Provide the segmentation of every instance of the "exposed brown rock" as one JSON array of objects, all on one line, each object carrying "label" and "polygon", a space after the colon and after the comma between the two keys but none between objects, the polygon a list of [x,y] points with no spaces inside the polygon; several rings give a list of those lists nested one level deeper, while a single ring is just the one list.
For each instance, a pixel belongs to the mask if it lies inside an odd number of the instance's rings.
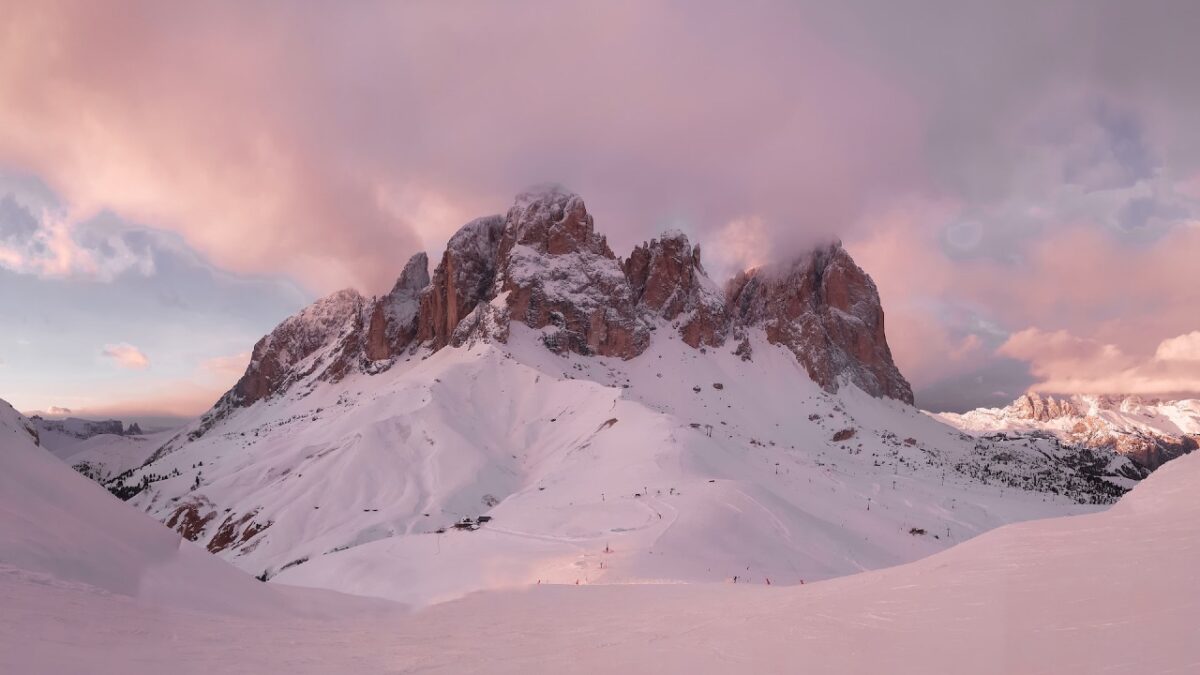
[{"label": "exposed brown rock", "polygon": [[557,186],[547,186],[520,195],[508,213],[498,253],[499,262],[494,294],[505,293],[510,318],[534,328],[548,328],[544,342],[553,350],[631,358],[641,353],[649,343],[648,330],[638,318],[628,280],[603,236],[595,233],[592,218],[580,197]]},{"label": "exposed brown rock", "polygon": [[[178,506],[166,522],[167,527],[177,531],[185,538],[191,541],[195,541],[199,538],[207,524],[217,516],[216,511],[212,509],[212,504],[202,497],[198,497]],[[202,515],[201,510],[209,511]]]},{"label": "exposed brown rock", "polygon": [[243,376],[226,396],[236,405],[248,405],[286,387],[288,383],[312,373],[325,364],[325,357],[332,356],[332,346],[361,330],[362,314],[364,299],[356,290],[346,289],[321,299],[283,322],[255,345],[249,366]]},{"label": "exposed brown rock", "polygon": [[635,248],[624,264],[624,272],[628,278],[636,305],[671,321],[677,321],[681,337],[690,347],[718,346],[724,343],[730,323],[723,296],[702,269],[700,246],[692,247],[684,233],[672,232]]},{"label": "exposed brown rock", "polygon": [[435,350],[447,345],[460,321],[471,312],[480,301],[487,299],[496,271],[497,250],[506,221],[499,215],[476,219],[463,226],[450,240],[428,288],[420,294],[417,340]]},{"label": "exposed brown rock", "polygon": [[831,440],[835,442],[842,442],[852,438],[857,434],[854,428],[847,428],[838,431],[833,435]]},{"label": "exposed brown rock", "polygon": [[411,257],[391,291],[373,303],[365,338],[364,351],[367,359],[375,361],[391,358],[403,352],[417,336],[420,299],[421,292],[430,284],[427,255],[423,251]]},{"label": "exposed brown rock", "polygon": [[787,346],[805,368],[812,379],[827,390],[836,391],[843,378],[871,395],[891,397],[912,404],[912,389],[894,364],[884,331],[884,316],[875,284],[853,261],[838,242],[817,249],[784,266],[753,270],[740,274],[728,285],[727,296],[734,320],[745,326],[762,326],[770,342]]},{"label": "exposed brown rock", "polygon": [[255,510],[235,518],[236,513],[226,517],[206,547],[209,552],[218,553],[232,546],[244,544],[255,536],[268,528],[273,523],[269,521],[262,524],[252,521],[259,511]]},{"label": "exposed brown rock", "polygon": [[1051,396],[1044,400],[1035,391],[1020,396],[1013,404],[1014,411],[1017,416],[1026,419],[1041,421],[1047,421],[1064,417],[1074,417],[1079,416],[1071,401],[1064,399],[1060,401]]},{"label": "exposed brown rock", "polygon": [[390,293],[370,301],[350,289],[320,300],[279,325],[256,345],[247,372],[188,437],[201,435],[230,410],[272,396],[309,377],[335,382],[353,372],[376,373],[391,367],[393,359],[407,351],[508,340],[510,320],[541,330],[543,343],[553,351],[633,358],[648,348],[652,323],[661,319],[672,323],[685,343],[699,349],[724,345],[732,329],[739,343],[735,353],[750,361],[751,343],[745,328],[761,327],[771,342],[787,346],[816,382],[833,392],[841,381],[849,381],[872,394],[912,401],[911,389],[895,367],[884,336],[883,314],[874,285],[838,244],[819,248],[787,265],[741,273],[722,292],[705,274],[699,249],[675,231],[639,246],[623,263],[613,253],[578,195],[553,185],[520,194],[506,215],[481,218],[464,225],[451,239],[431,279],[425,254],[413,255]]},{"label": "exposed brown rock", "polygon": [[1170,436],[1153,436],[1141,434],[1121,434],[1114,437],[1113,448],[1119,453],[1127,456],[1143,467],[1152,471],[1169,461],[1196,450],[1200,447],[1200,439],[1188,435]]}]

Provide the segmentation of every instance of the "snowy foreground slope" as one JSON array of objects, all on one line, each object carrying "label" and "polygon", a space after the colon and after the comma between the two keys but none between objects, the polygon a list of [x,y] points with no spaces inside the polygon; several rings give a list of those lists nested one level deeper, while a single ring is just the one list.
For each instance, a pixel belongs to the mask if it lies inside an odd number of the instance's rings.
[{"label": "snowy foreground slope", "polygon": [[257,615],[311,610],[315,602],[306,596],[263,585],[132,509],[37,445],[35,425],[0,399],[0,574],[37,583],[73,584],[174,609]]},{"label": "snowy foreground slope", "polygon": [[255,619],[185,612],[147,605],[82,586],[0,570],[0,672],[182,673],[616,672],[1159,673],[1193,672],[1200,661],[1200,641],[1194,640],[1200,613],[1200,502],[1193,498],[1200,481],[1200,454],[1166,464],[1107,512],[1009,525],[915,563],[802,586],[787,587],[739,584],[539,586],[519,591],[481,593],[402,617],[363,617],[350,612],[333,620]]},{"label": "snowy foreground slope", "polygon": [[[543,348],[536,331],[514,324],[508,344],[481,343],[399,363],[384,374],[354,374],[337,383],[318,382],[232,414],[133,475],[177,476],[154,482],[131,502],[248,572],[276,581],[393,599],[419,606],[478,590],[545,583],[722,582],[794,584],[912,561],[1007,522],[1093,510],[1135,482],[1106,471],[1110,458],[1076,465],[1049,441],[978,443],[900,402],[867,396],[850,386],[830,395],[809,380],[790,352],[750,332],[755,358],[746,362],[725,348],[700,353],[661,331],[646,353],[633,360],[557,355]],[[471,528],[453,527],[469,517]]]}]

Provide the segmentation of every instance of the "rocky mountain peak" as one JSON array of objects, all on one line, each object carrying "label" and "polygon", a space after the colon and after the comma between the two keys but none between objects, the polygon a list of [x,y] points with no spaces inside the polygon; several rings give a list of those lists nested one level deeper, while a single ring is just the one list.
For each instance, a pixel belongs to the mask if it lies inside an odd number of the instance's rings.
[{"label": "rocky mountain peak", "polygon": [[756,269],[739,274],[727,286],[727,297],[734,321],[742,325],[762,327],[772,343],[785,345],[804,366],[812,379],[826,389],[836,390],[843,378],[874,396],[885,396],[913,403],[911,387],[894,364],[884,331],[884,316],[876,287],[868,275],[858,267],[837,241],[797,257],[788,264]]},{"label": "rocky mountain peak", "polygon": [[411,257],[403,269],[401,274],[393,288],[391,294],[403,291],[418,292],[430,284],[430,275],[428,269],[428,255],[424,252],[418,252]]},{"label": "rocky mountain peak", "polygon": [[338,342],[361,328],[364,297],[354,289],[344,289],[322,298],[282,322],[269,334],[256,343],[246,372],[225,397],[237,405],[248,405],[285,387],[289,383],[307,375],[325,365],[332,349]]},{"label": "rocky mountain peak", "polygon": [[423,251],[412,256],[406,264],[399,278],[390,292],[372,303],[364,347],[366,356],[371,362],[392,358],[410,345],[417,334],[421,291],[429,286],[428,257]]},{"label": "rocky mountain peak", "polygon": [[449,344],[456,327],[490,292],[496,272],[497,252],[505,226],[505,219],[497,214],[473,220],[462,227],[452,236],[427,288],[420,295],[417,340],[433,349],[439,349]]},{"label": "rocky mountain peak", "polygon": [[595,232],[593,220],[580,197],[557,186],[547,186],[521,194],[508,213],[498,252],[499,261],[494,295],[505,294],[509,318],[535,328],[546,328],[545,343],[554,351],[630,358],[641,353],[649,343],[649,330],[638,318],[632,290],[619,262],[609,248],[604,237]]},{"label": "rocky mountain peak", "polygon": [[669,321],[677,322],[682,339],[692,347],[721,345],[725,340],[730,322],[723,295],[707,275],[702,267],[700,246],[691,246],[686,235],[678,231],[669,231],[660,237],[636,247],[623,266],[637,305]]},{"label": "rocky mountain peak", "polygon": [[515,245],[526,245],[539,252],[556,255],[586,252],[611,259],[615,258],[604,236],[595,233],[593,217],[588,213],[583,199],[578,195],[557,184],[545,184],[519,194],[507,215],[504,240],[501,246],[501,257],[506,256]]},{"label": "rocky mountain peak", "polygon": [[1043,400],[1037,392],[1029,392],[1018,398],[1011,406],[1014,415],[1019,418],[1041,421],[1046,421],[1066,417],[1076,417],[1080,413],[1069,399],[1056,400],[1052,395]]},{"label": "rocky mountain peak", "polygon": [[846,381],[871,394],[912,402],[911,389],[894,364],[884,334],[883,314],[875,285],[836,241],[794,258],[790,263],[742,272],[722,289],[705,274],[699,249],[682,232],[671,231],[636,247],[624,261],[615,256],[580,196],[558,185],[543,185],[520,194],[506,214],[473,219],[452,236],[432,276],[424,252],[411,256],[389,294],[367,300],[351,289],[332,294],[286,320],[255,346],[251,365],[217,408],[250,404],[309,376],[335,382],[351,372],[379,373],[405,352],[471,344],[479,340],[507,342],[511,320],[539,330],[545,345],[553,351],[634,359],[649,346],[652,325],[665,320],[694,348],[720,346],[737,333],[741,358],[752,359],[746,328],[763,328],[769,341],[788,347],[816,383],[833,392]]}]

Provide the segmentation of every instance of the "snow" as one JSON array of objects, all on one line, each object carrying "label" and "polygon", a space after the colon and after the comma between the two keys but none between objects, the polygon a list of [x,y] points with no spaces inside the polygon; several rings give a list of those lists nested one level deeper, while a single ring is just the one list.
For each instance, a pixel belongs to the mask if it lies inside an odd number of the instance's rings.
[{"label": "snow", "polygon": [[[111,434],[100,434],[84,439],[73,439],[73,443],[57,438],[57,451],[51,450],[60,459],[94,480],[103,483],[116,476],[140,466],[160,447],[177,433],[179,429],[169,429],[148,434],[127,436]],[[51,449],[46,441],[46,434],[41,432],[42,445]]]},{"label": "snow", "polygon": [[[35,443],[27,429],[33,425],[5,402],[0,400],[0,513],[0,567],[33,572],[67,584],[78,584],[178,610],[190,610],[252,615],[294,609],[295,604],[276,588],[261,583],[212,556],[151,519],[121,503],[100,486],[82,476]],[[16,672],[0,668],[0,672]]]},{"label": "snow", "polygon": [[277,349],[279,365],[285,369],[307,359],[316,362],[315,354],[322,354],[332,348],[341,337],[343,332],[351,323],[348,319],[361,312],[365,300],[359,292],[353,289],[343,289],[320,299],[281,323],[255,347],[254,356],[256,361],[271,349]]},{"label": "snow", "polygon": [[495,254],[492,241],[497,230],[502,228],[505,216],[498,214],[472,219],[456,231],[447,242],[446,249],[459,252],[463,258],[478,260],[488,260]]},{"label": "snow", "polygon": [[[247,517],[263,531],[218,553],[248,573],[285,583],[391,599],[415,606],[444,602],[476,591],[543,584],[710,583],[733,579],[798,584],[912,561],[1009,522],[1096,510],[1067,496],[1013,487],[1025,479],[1077,485],[1081,479],[1055,459],[1048,441],[983,443],[967,437],[902,403],[872,398],[849,386],[833,397],[812,383],[791,354],[752,329],[754,362],[744,363],[729,347],[701,352],[684,345],[664,322],[647,352],[632,360],[553,355],[524,324],[512,323],[509,344],[485,343],[411,358],[378,375],[354,374],[337,383],[320,382],[230,413],[202,436],[165,455],[132,476],[181,474],[155,483],[130,503],[166,522],[186,503],[213,515],[195,540],[209,543],[223,523]],[[486,515],[493,518],[474,531],[454,530],[454,523]],[[844,427],[857,430],[853,440],[837,443],[830,438]]]},{"label": "snow", "polygon": [[[1088,395],[1078,395],[1062,399],[1072,402],[1081,415],[1100,421],[1103,427],[1111,431],[1140,432],[1158,436],[1200,435],[1200,400],[1188,399],[1173,401],[1144,401],[1137,397],[1111,397]],[[1046,430],[1059,434],[1067,434],[1079,421],[1081,416],[1066,416],[1044,421],[1020,418],[1012,406],[1002,408],[982,408],[962,413],[938,413],[935,417],[968,433],[981,434],[1000,432],[1022,432],[1034,430]]]},{"label": "snow", "polygon": [[[527,245],[517,244],[512,249],[507,270],[512,282],[519,287],[537,286],[541,289],[548,303],[569,305],[589,313],[615,302],[628,301],[628,287],[623,271],[615,259],[587,251],[581,251],[564,254],[550,255],[540,252]],[[612,289],[601,293],[600,289]],[[612,293],[619,294],[614,299]]]},{"label": "snow", "polygon": [[801,586],[742,584],[536,586],[522,590],[477,594],[407,615],[347,611],[324,618],[222,616],[157,607],[18,569],[0,567],[0,671],[49,673],[476,672],[810,672],[965,673],[1117,673],[1192,672],[1200,661],[1200,642],[1193,639],[1200,612],[1196,570],[1200,562],[1200,504],[1192,497],[1200,478],[1200,454],[1167,463],[1110,511],[1006,526],[912,564]]}]

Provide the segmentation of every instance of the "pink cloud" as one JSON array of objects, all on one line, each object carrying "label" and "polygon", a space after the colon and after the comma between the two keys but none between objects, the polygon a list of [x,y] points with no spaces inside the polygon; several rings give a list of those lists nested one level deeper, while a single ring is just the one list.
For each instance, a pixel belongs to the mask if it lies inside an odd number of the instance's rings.
[{"label": "pink cloud", "polygon": [[141,417],[170,417],[185,418],[196,417],[208,409],[227,390],[227,386],[214,386],[206,384],[197,384],[182,380],[154,386],[138,395],[119,395],[103,401],[93,401],[74,405],[70,408],[50,407],[49,413],[55,415],[71,415],[87,418],[112,418],[125,419]]},{"label": "pink cloud", "polygon": [[126,343],[106,344],[101,353],[104,356],[112,359],[122,368],[137,370],[143,370],[149,367],[150,362],[147,356],[135,346]]},{"label": "pink cloud", "polygon": [[1039,380],[1033,388],[1043,391],[1066,393],[1167,395],[1200,393],[1200,357],[1200,351],[1193,351],[1200,340],[1200,332],[1193,333],[1163,340],[1153,356],[1138,359],[1125,354],[1116,346],[1074,336],[1064,331],[1046,332],[1030,327],[1012,335],[998,350],[1000,354],[1028,361],[1034,374]]},{"label": "pink cloud", "polygon": [[13,9],[0,51],[0,161],[42,177],[69,205],[68,223],[110,207],[126,219],[176,231],[222,266],[242,272],[283,272],[322,292],[351,283],[369,292],[389,287],[402,261],[419,247],[439,248],[452,228],[474,216],[503,210],[518,189],[543,180],[559,180],[584,194],[618,251],[658,232],[657,221],[684,218],[699,235],[740,217],[759,217],[768,223],[777,253],[841,230],[873,200],[922,182],[920,108],[891,79],[826,44],[801,12],[782,8],[786,22],[772,13],[708,6],[697,12],[654,3],[606,3],[603,12],[551,2],[475,7],[469,12],[440,3],[380,4],[341,14],[321,5],[293,5],[282,12],[247,3],[189,11],[153,3],[131,3],[114,12],[87,2],[50,1]]},{"label": "pink cloud", "polygon": [[[1172,228],[1154,241],[1132,245],[1120,241],[1104,229],[1086,224],[1053,224],[1021,247],[1022,259],[1013,262],[978,256],[956,259],[945,254],[939,246],[940,225],[951,221],[959,206],[953,202],[914,202],[875,217],[865,234],[847,242],[848,249],[878,283],[887,318],[887,335],[900,368],[919,386],[978,368],[985,356],[1002,356],[1031,362],[1036,349],[1052,353],[1060,364],[1076,357],[1094,365],[1107,359],[1109,371],[1136,361],[1146,362],[1165,339],[1166,350],[1183,350],[1193,344],[1186,334],[1195,330],[1200,299],[1200,285],[1184,281],[1200,256],[1200,227],[1189,225]],[[982,349],[968,359],[953,358],[964,330],[987,341],[1005,335],[1004,327],[1022,328],[1040,326],[1037,333],[1015,332],[1005,350]],[[972,310],[995,326],[987,327],[946,320],[947,307]],[[1142,378],[1135,385],[1145,393],[1156,380],[1174,387],[1189,384],[1188,380]]]},{"label": "pink cloud", "polygon": [[1155,353],[1155,360],[1167,362],[1195,362],[1200,361],[1200,331],[1194,331],[1187,334],[1168,339],[1160,343]]},{"label": "pink cloud", "polygon": [[214,377],[234,381],[242,375],[250,361],[251,355],[249,351],[227,356],[216,357],[203,361],[200,365],[200,369],[205,373]]}]

